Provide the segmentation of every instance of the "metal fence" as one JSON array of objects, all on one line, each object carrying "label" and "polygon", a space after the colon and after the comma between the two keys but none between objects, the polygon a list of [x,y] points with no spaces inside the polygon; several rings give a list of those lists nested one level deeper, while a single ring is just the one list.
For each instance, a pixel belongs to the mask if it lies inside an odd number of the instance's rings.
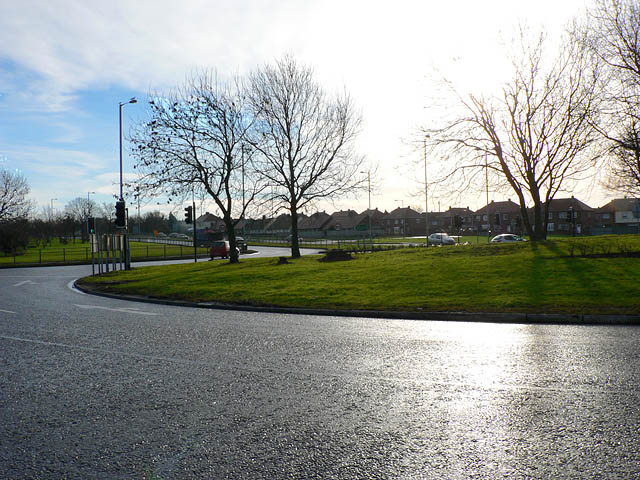
[{"label": "metal fence", "polygon": [[[18,265],[67,264],[90,264],[92,260],[91,248],[87,246],[70,246],[70,247],[30,249],[21,254],[0,256],[0,267]],[[130,244],[130,255],[132,261],[144,261],[182,258],[193,258],[194,252],[192,244],[187,244],[155,242],[142,242],[148,244],[142,245]],[[208,248],[198,248],[198,257],[208,256]],[[117,261],[121,261],[118,256]],[[136,238],[135,242],[140,241]]]}]

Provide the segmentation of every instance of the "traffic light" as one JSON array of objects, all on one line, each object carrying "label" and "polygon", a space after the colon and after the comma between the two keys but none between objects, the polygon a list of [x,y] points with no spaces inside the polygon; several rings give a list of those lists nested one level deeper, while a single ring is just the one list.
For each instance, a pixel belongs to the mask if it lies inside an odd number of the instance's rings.
[{"label": "traffic light", "polygon": [[191,206],[189,206],[184,209],[185,211],[185,223],[189,224],[193,223],[193,207]]},{"label": "traffic light", "polygon": [[95,232],[95,218],[93,217],[89,217],[87,220],[87,230],[89,234],[94,234]]},{"label": "traffic light", "polygon": [[115,203],[116,211],[116,215],[115,226],[118,228],[124,228],[126,227],[125,204],[125,200],[120,200]]}]

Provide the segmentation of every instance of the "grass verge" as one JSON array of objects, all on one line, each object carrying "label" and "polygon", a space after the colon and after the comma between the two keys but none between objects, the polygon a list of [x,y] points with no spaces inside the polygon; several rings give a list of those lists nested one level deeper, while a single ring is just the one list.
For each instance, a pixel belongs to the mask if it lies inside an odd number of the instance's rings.
[{"label": "grass verge", "polygon": [[320,262],[318,256],[303,257],[281,265],[273,258],[249,259],[235,265],[220,261],[155,267],[143,267],[80,280],[83,285],[109,292],[204,302],[214,301],[243,304],[296,307],[414,311],[519,312],[594,314],[640,314],[640,236],[604,236],[518,244],[461,246],[438,248],[407,248],[400,250],[353,255],[354,260],[339,262]]}]

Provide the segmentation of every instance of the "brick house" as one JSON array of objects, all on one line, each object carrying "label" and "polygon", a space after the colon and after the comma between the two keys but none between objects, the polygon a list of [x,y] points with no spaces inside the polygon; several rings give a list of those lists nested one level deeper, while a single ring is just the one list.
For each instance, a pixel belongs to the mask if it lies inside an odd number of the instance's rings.
[{"label": "brick house", "polygon": [[640,199],[631,198],[615,199],[603,206],[593,211],[593,218],[592,234],[609,234],[640,233],[640,218],[638,218],[640,203]]},{"label": "brick house", "polygon": [[492,202],[473,213],[473,220],[472,227],[475,232],[489,231],[496,235],[502,233],[520,233],[521,228],[517,225],[522,225],[518,220],[521,214],[519,205],[509,199],[506,201]]},{"label": "brick house", "polygon": [[325,232],[324,227],[329,221],[331,217],[330,215],[323,211],[324,212],[317,212],[309,216],[305,216],[298,219],[298,228],[299,236],[306,238],[319,238],[325,236]]},{"label": "brick house", "polygon": [[[553,199],[549,204],[548,215],[547,232],[552,233],[562,233],[571,234],[575,224],[575,234],[590,234],[591,228],[596,217],[593,208],[572,196],[571,198]],[[529,217],[533,222],[533,209],[529,209]],[[573,213],[573,220],[570,216],[570,208]]]},{"label": "brick house", "polygon": [[388,235],[399,236],[415,236],[424,235],[425,231],[425,226],[424,222],[425,215],[418,212],[408,207],[400,207],[386,214],[383,221],[384,225],[384,233]]}]

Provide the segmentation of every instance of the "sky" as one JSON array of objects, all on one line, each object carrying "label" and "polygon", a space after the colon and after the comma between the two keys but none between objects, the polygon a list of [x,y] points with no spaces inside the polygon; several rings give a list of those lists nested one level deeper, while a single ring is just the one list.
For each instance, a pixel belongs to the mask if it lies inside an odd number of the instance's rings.
[{"label": "sky", "polygon": [[[31,185],[31,197],[40,208],[53,205],[58,212],[73,198],[89,196],[99,203],[114,203],[119,189],[119,103],[136,96],[138,103],[123,106],[124,157],[123,166],[125,179],[133,179],[132,161],[127,157],[127,130],[143,119],[149,92],[170,91],[196,69],[214,69],[222,76],[246,73],[289,54],[313,69],[319,82],[328,92],[347,90],[361,111],[364,123],[357,147],[376,168],[371,207],[389,211],[399,206],[424,206],[420,183],[422,154],[411,147],[420,126],[435,119],[426,117],[434,78],[451,78],[462,92],[486,92],[498,86],[508,74],[504,48],[518,24],[544,28],[552,34],[560,32],[570,20],[584,12],[588,0],[541,0],[534,2],[519,0],[460,0],[453,2],[406,0],[385,1],[367,0],[138,0],[134,2],[123,0],[23,0],[0,2],[0,167],[22,173]],[[430,211],[455,206],[483,207],[486,197],[475,192],[446,192],[446,186],[430,192]],[[574,194],[593,207],[601,206],[610,198],[601,189],[588,184]],[[360,212],[368,207],[367,194],[319,206],[327,210],[352,208]],[[146,201],[141,212],[158,209],[183,213],[180,205],[157,205],[157,201]],[[513,196],[503,192],[491,194],[491,199],[504,200]]]}]

